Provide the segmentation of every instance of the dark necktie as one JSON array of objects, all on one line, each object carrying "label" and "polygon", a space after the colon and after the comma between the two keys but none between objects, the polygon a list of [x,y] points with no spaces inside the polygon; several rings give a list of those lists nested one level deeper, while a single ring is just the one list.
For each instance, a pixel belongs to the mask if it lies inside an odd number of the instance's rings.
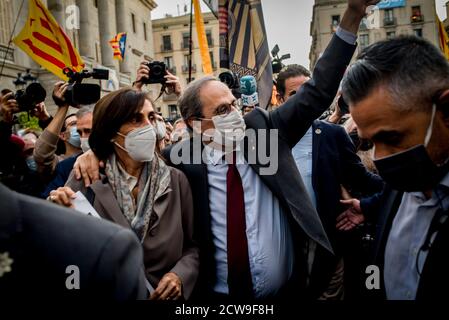
[{"label": "dark necktie", "polygon": [[251,299],[253,296],[253,288],[249,262],[248,247],[246,232],[245,208],[244,203],[244,192],[241,178],[236,166],[235,154],[233,164],[228,164],[227,179],[227,247],[228,269],[228,284],[230,296],[241,299]]}]

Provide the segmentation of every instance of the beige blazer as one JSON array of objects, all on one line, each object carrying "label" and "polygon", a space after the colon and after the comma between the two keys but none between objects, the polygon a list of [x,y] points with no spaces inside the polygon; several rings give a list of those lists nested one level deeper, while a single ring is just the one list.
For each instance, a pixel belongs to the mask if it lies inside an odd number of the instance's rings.
[{"label": "beige blazer", "polygon": [[[178,275],[182,282],[184,299],[189,299],[197,280],[199,268],[199,250],[193,239],[193,201],[189,183],[183,172],[169,166],[171,174],[171,182],[164,195],[155,202],[153,209],[158,218],[145,236],[143,245],[145,273],[149,282],[155,288],[163,276],[168,272],[172,272]],[[122,213],[112,189],[107,180],[106,176],[102,176],[102,180],[96,182],[90,186],[95,196],[93,206],[102,218],[116,223],[126,228],[131,228],[126,218]],[[80,191],[86,195],[87,191],[82,181],[77,181],[72,174],[65,185],[72,188],[75,192]]]}]

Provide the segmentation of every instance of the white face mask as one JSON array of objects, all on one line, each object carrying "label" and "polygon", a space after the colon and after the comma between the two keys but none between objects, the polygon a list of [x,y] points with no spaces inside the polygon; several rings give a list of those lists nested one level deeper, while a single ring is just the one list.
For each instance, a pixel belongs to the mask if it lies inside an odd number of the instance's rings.
[{"label": "white face mask", "polygon": [[206,132],[203,135],[211,139],[215,143],[227,149],[234,149],[238,143],[242,141],[245,135],[246,125],[243,118],[242,114],[237,110],[235,109],[228,114],[211,117],[215,127],[213,131],[213,135],[211,135]]},{"label": "white face mask", "polygon": [[166,135],[166,127],[164,122],[162,121],[157,120],[156,123],[156,132],[157,138],[159,141],[164,139]]},{"label": "white face mask", "polygon": [[90,150],[89,139],[90,138],[80,138],[81,142],[81,148],[83,152],[84,153]]},{"label": "white face mask", "polygon": [[129,154],[129,155],[133,160],[141,162],[148,162],[153,160],[157,139],[155,130],[153,126],[149,125],[143,127],[135,129],[129,132],[126,136],[118,132],[117,134],[125,138],[125,147],[123,147],[114,141],[115,145]]}]

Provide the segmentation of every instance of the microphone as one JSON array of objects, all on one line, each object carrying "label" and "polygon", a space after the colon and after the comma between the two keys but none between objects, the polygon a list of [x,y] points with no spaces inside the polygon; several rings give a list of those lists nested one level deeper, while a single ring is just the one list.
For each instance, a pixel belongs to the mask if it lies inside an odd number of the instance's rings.
[{"label": "microphone", "polygon": [[240,79],[240,87],[242,103],[243,108],[248,107],[254,107],[258,105],[259,103],[257,89],[257,82],[254,76],[248,75],[244,76]]}]

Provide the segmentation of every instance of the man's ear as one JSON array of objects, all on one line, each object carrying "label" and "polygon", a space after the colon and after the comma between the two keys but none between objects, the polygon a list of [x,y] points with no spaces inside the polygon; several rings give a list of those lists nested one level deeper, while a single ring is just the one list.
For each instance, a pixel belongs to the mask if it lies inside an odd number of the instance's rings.
[{"label": "man's ear", "polygon": [[446,122],[447,122],[449,126],[449,89],[444,91],[443,91],[437,101],[437,109],[442,112]]}]

